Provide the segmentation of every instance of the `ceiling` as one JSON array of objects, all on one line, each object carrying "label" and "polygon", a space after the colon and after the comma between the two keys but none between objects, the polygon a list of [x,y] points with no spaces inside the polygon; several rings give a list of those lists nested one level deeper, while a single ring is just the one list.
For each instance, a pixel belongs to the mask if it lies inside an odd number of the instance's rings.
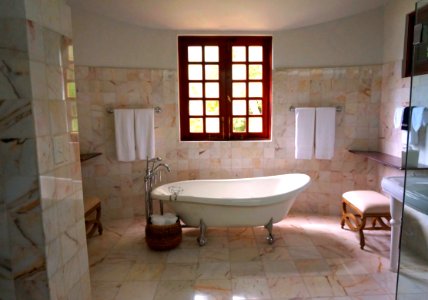
[{"label": "ceiling", "polygon": [[277,31],[308,26],[326,22],[346,17],[383,6],[388,0],[67,0],[75,13],[79,11],[84,10],[120,21],[144,27],[156,29],[164,29],[184,31],[190,30],[207,31],[219,30],[250,31]]}]

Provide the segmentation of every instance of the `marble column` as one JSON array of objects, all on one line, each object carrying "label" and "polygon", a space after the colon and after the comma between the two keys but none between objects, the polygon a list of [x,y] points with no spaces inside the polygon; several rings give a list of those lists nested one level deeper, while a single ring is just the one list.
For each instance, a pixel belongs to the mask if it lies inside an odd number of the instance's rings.
[{"label": "marble column", "polygon": [[0,281],[1,299],[91,299],[84,222],[76,106],[70,10],[65,1],[33,0],[0,0]]}]

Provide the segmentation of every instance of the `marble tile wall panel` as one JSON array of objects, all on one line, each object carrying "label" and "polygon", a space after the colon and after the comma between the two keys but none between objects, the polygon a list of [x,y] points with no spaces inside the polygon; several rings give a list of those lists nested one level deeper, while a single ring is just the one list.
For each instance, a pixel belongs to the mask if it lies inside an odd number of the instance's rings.
[{"label": "marble tile wall panel", "polygon": [[0,174],[1,184],[0,223],[5,225],[0,233],[0,238],[7,247],[5,251],[1,246],[1,286],[9,290],[5,299],[90,299],[90,292],[84,219],[78,132],[74,124],[77,117],[75,96],[70,86],[74,81],[74,65],[72,51],[70,10],[64,1],[38,0],[2,1],[0,7],[10,8],[6,19],[4,10],[0,9],[1,46],[0,57]]},{"label": "marble tile wall panel", "polygon": [[[294,212],[326,214],[339,214],[340,194],[350,189],[363,188],[378,189],[377,165],[363,158],[348,153],[347,149],[378,150],[379,110],[382,81],[382,66],[275,70],[273,76],[273,132],[272,141],[254,142],[179,142],[177,72],[169,70],[131,69],[78,66],[76,70],[76,81],[78,92],[78,103],[81,152],[103,152],[102,156],[86,162],[82,166],[84,194],[96,194],[103,199],[103,218],[120,218],[143,213],[143,186],[144,162],[123,163],[116,160],[113,114],[106,113],[108,107],[161,107],[163,112],[155,115],[156,155],[163,157],[172,168],[172,172],[165,177],[167,181],[202,178],[228,178],[262,176],[291,172],[306,172],[314,179],[311,187],[299,197],[293,208]],[[289,105],[300,106],[343,106],[343,111],[337,114],[335,157],[331,160],[294,160],[294,113],[289,111]]]}]

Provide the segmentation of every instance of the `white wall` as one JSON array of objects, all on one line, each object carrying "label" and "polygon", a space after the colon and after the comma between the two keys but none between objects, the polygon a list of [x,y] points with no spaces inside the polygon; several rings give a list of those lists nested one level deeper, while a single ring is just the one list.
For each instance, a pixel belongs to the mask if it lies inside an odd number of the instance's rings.
[{"label": "white wall", "polygon": [[385,32],[383,40],[383,62],[390,62],[400,60],[403,58],[404,41],[406,18],[406,14],[407,14],[414,10],[415,6],[416,0],[391,0],[385,5],[384,12],[384,32]]},{"label": "white wall", "polygon": [[[383,8],[380,8],[347,18],[314,26],[298,29],[273,33],[274,68],[291,67],[315,67],[378,64],[382,62]],[[75,46],[75,57],[77,65],[95,66],[128,67],[168,69],[176,69],[177,63],[176,35],[181,34],[204,34],[200,32],[179,32],[171,30],[155,30],[128,24],[86,12],[72,10],[73,33]],[[205,34],[261,34],[257,32],[205,32]]]},{"label": "white wall", "polygon": [[312,26],[298,29],[279,32],[274,35],[275,46],[274,47],[274,61],[276,67],[301,67],[348,66],[357,65],[378,64],[382,62],[382,49],[383,45],[382,41],[383,31],[383,8],[373,10],[347,18]]}]

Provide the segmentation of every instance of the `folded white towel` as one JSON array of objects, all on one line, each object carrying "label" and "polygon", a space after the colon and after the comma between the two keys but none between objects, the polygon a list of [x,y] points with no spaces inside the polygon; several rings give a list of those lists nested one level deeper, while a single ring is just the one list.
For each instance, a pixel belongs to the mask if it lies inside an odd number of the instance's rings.
[{"label": "folded white towel", "polygon": [[135,128],[136,150],[136,158],[140,160],[144,160],[148,158],[146,157],[153,158],[155,155],[155,144],[154,121],[154,109],[135,109]]},{"label": "folded white towel", "polygon": [[402,119],[404,110],[404,107],[397,107],[394,112],[394,128],[401,128],[402,123]]},{"label": "folded white towel", "polygon": [[313,155],[314,143],[314,136],[315,114],[315,108],[296,108],[295,111],[295,159],[311,159]]},{"label": "folded white towel", "polygon": [[315,157],[318,159],[332,159],[334,155],[335,135],[335,125],[336,107],[317,107],[316,110],[315,140]]},{"label": "folded white towel", "polygon": [[131,161],[135,160],[136,155],[135,150],[135,142],[134,119],[134,113],[133,109],[115,109],[114,112],[115,129],[116,147],[117,157],[119,161]]},{"label": "folded white towel", "polygon": [[423,118],[425,107],[417,106],[415,107],[413,107],[411,113],[412,118],[411,122],[412,128],[416,133],[422,127],[423,123]]}]

